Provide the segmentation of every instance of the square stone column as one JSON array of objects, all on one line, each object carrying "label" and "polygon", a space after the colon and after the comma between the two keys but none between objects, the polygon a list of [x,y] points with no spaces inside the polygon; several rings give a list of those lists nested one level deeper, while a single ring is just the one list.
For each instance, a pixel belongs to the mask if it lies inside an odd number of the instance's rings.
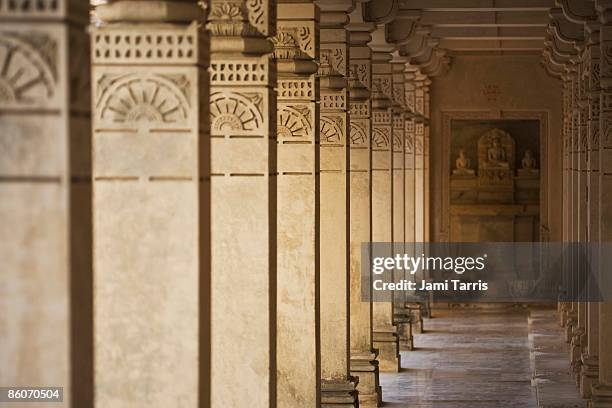
[{"label": "square stone column", "polygon": [[319,360],[320,345],[319,318],[319,213],[319,178],[317,172],[319,164],[318,133],[319,109],[319,85],[316,76],[319,45],[318,8],[312,1],[297,2],[278,2],[277,7],[277,33],[273,40],[275,47],[274,54],[278,68],[277,151],[278,179],[277,184],[277,257],[278,261],[277,336],[277,407],[319,406],[321,397],[321,376]]},{"label": "square stone column", "polygon": [[370,215],[371,207],[371,134],[372,130],[371,83],[371,67],[372,59],[371,50],[367,44],[371,39],[371,32],[376,28],[372,23],[363,22],[362,8],[359,4],[350,15],[350,22],[347,27],[350,34],[350,91],[351,95],[350,108],[350,168],[349,172],[350,188],[350,259],[350,373],[359,379],[357,387],[360,407],[377,407],[380,396],[378,363],[372,343],[372,302],[364,301],[363,292],[371,294],[371,286],[362,287],[362,244],[371,241]]},{"label": "square stone column", "polygon": [[[392,100],[393,96],[392,79],[391,53],[395,47],[386,43],[384,36],[384,26],[379,26],[373,34],[373,39],[370,45],[373,52],[372,72],[373,90],[372,100],[373,114],[372,153],[372,207],[371,211],[372,229],[372,241],[391,243],[393,239],[393,141]],[[379,349],[379,366],[381,371],[398,372],[400,368],[399,337],[393,321],[393,302],[374,302],[373,325],[373,333],[374,347]],[[393,255],[390,250],[389,256]]]},{"label": "square stone column", "polygon": [[[601,92],[600,96],[599,161],[599,236],[601,242],[612,242],[612,129],[612,62],[608,57],[612,52],[612,5],[605,1],[597,0],[596,5],[599,11],[600,31],[600,51],[601,55],[600,78]],[[599,303],[599,362],[599,375],[598,382],[592,388],[592,397],[591,404],[593,408],[607,408],[612,407],[612,341],[612,302]],[[611,288],[611,276],[608,265],[600,265],[599,272],[599,279],[602,287]]]},{"label": "square stone column", "polygon": [[[576,228],[576,243],[583,245],[587,239],[588,202],[587,189],[587,182],[589,178],[589,170],[587,164],[588,136],[588,115],[589,109],[587,89],[588,91],[589,62],[586,55],[587,51],[584,42],[579,45],[584,48],[578,67],[577,88],[577,103],[574,109],[574,114],[577,121],[576,147],[574,159],[574,178],[576,185],[576,218],[575,222]],[[582,355],[586,344],[587,302],[576,302],[577,318],[577,323],[574,329],[571,344],[571,364],[577,384],[580,385],[580,376],[582,361]],[[586,274],[583,261],[579,260],[574,271],[578,280],[582,280]]]},{"label": "square stone column", "polygon": [[58,1],[0,2],[0,241],[0,257],[2,265],[0,275],[0,362],[0,383],[4,386],[64,386],[64,406],[86,407],[93,405],[93,350],[91,240],[91,123],[89,38],[85,29],[90,19],[88,2]]},{"label": "square stone column", "polygon": [[407,65],[404,72],[405,78],[405,97],[407,110],[405,114],[405,174],[404,178],[405,182],[405,232],[406,250],[410,252],[414,251],[415,235],[415,84],[415,80],[417,69]]},{"label": "square stone column", "polygon": [[[402,254],[406,252],[406,212],[406,188],[405,173],[406,163],[405,150],[406,146],[405,137],[405,116],[406,112],[405,71],[407,60],[396,53],[391,61],[392,69],[393,105],[392,109],[393,133],[393,169],[392,173],[393,181],[392,187],[393,205],[393,248],[394,254]],[[400,345],[409,349],[412,348],[412,328],[410,312],[405,306],[407,298],[405,292],[399,292],[394,295],[394,323],[397,328]],[[404,279],[411,279],[404,269],[397,269],[394,278],[396,283]]]},{"label": "square stone column", "polygon": [[96,8],[96,15],[104,24],[91,29],[92,36],[94,224],[95,407],[116,408],[140,406],[157,407],[175,406],[178,400],[185,407],[195,407],[208,402],[208,395],[198,393],[208,386],[208,299],[209,257],[208,178],[209,152],[207,120],[208,82],[207,73],[208,39],[201,27],[205,11],[194,1],[116,1]]},{"label": "square stone column", "polygon": [[423,102],[423,115],[425,119],[423,146],[423,154],[424,190],[424,242],[430,242],[430,128],[430,99],[429,88],[431,84],[431,80],[427,78],[424,82],[423,93],[424,93]]},{"label": "square stone column", "polygon": [[[569,73],[563,74],[563,170],[563,243],[568,244],[571,240],[570,214],[571,190],[570,158],[571,142],[571,106],[572,102],[571,85],[571,79]],[[559,303],[560,319],[560,326],[567,327],[571,302],[565,301]],[[563,254],[563,272],[566,277],[570,269],[569,257],[567,253]]]},{"label": "square stone column", "polygon": [[[599,77],[596,73],[600,66],[600,37],[598,24],[588,24],[586,28],[587,43],[585,52],[586,74],[586,91],[588,100],[587,149],[587,186],[588,196],[587,215],[588,235],[586,239],[589,243],[589,248],[595,247],[599,241],[599,144],[599,132],[600,88]],[[599,304],[594,302],[587,302],[586,307],[586,320],[585,343],[581,359],[580,391],[583,398],[590,398],[592,385],[597,382],[598,377],[599,321]],[[590,270],[585,272],[589,278],[594,278],[599,268],[597,251],[590,256]],[[589,293],[589,297],[595,294]]]},{"label": "square stone column", "polygon": [[349,40],[346,26],[353,3],[349,1],[319,0],[318,4],[321,10],[320,25],[320,65],[319,70],[321,91],[320,144],[320,191],[321,225],[320,234],[321,344],[322,404],[339,403],[350,406],[356,404],[357,396],[355,383],[349,374],[350,365],[349,292],[350,210],[349,205],[350,193],[349,108],[350,104],[348,80],[349,74]]},{"label": "square stone column", "polygon": [[[569,168],[568,175],[569,191],[568,214],[568,235],[570,246],[578,241],[578,225],[577,221],[578,207],[578,168],[577,161],[578,157],[579,125],[578,103],[579,97],[579,88],[578,83],[579,75],[577,66],[572,66],[570,74],[571,85],[570,86],[571,92],[569,142],[569,153],[568,162]],[[575,339],[575,332],[578,326],[578,309],[577,302],[572,301],[569,306],[568,311],[568,319],[566,327],[566,341],[571,344]],[[570,251],[568,262],[570,275],[572,280],[576,278],[577,261],[574,251]],[[576,285],[572,284],[570,288],[571,293],[569,293],[570,298],[575,298],[578,294],[573,292]],[[575,352],[570,352],[570,364],[574,365]]]},{"label": "square stone column", "polygon": [[274,46],[270,40],[276,33],[276,2],[221,0],[211,0],[207,26],[211,36],[210,93],[211,153],[211,255],[212,262],[211,283],[211,362],[212,366],[211,407],[274,407],[278,396],[277,381],[278,350],[277,330],[277,95],[274,89],[277,78],[277,69],[270,56]]}]

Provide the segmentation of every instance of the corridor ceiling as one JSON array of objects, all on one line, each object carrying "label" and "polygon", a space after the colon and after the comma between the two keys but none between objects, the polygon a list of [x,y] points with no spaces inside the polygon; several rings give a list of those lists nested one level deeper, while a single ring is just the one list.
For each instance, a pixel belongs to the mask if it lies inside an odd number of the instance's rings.
[{"label": "corridor ceiling", "polygon": [[411,64],[419,67],[423,73],[432,76],[443,74],[449,68],[452,55],[543,55],[544,64],[551,74],[557,76],[563,72],[562,66],[576,56],[588,30],[589,22],[596,19],[595,0],[372,0],[363,4],[365,20],[384,26],[386,42],[397,46],[400,55],[406,57]]}]

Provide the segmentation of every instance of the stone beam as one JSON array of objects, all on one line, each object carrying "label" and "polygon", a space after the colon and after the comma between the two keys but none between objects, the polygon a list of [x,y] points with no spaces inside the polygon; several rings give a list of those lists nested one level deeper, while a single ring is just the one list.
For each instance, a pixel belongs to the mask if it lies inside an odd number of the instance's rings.
[{"label": "stone beam", "polygon": [[441,39],[439,45],[442,48],[450,50],[502,50],[541,50],[543,47],[543,40],[530,40],[518,39],[512,40],[490,39],[457,40],[454,39]]},{"label": "stone beam", "polygon": [[425,25],[448,27],[497,27],[512,26],[531,27],[546,26],[548,23],[548,11],[538,11],[526,13],[521,11],[514,11],[494,12],[496,11],[482,12],[467,11],[465,12],[448,12],[444,13],[433,11],[422,11],[420,24]]},{"label": "stone beam", "polygon": [[435,26],[430,29],[431,36],[435,38],[455,40],[469,40],[473,39],[478,40],[490,39],[511,40],[542,40],[547,36],[546,27],[542,26],[536,27],[441,27]]},{"label": "stone beam", "polygon": [[554,0],[462,0],[461,2],[454,0],[405,0],[400,2],[400,8],[420,9],[426,11],[446,12],[481,11],[544,11],[556,6]]}]

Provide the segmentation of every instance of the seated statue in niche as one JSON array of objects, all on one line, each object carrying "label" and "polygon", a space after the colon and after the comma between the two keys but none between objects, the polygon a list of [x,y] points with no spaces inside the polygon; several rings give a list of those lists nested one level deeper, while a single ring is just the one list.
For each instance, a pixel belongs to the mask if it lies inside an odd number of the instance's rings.
[{"label": "seated statue in niche", "polygon": [[495,128],[488,131],[481,136],[478,141],[478,172],[479,182],[481,186],[504,186],[506,189],[511,187],[513,183],[515,158],[515,141],[509,133],[499,128]]},{"label": "seated statue in niche", "polygon": [[536,159],[534,158],[531,150],[526,150],[522,159],[522,168],[524,169],[531,170],[535,170],[536,168]]},{"label": "seated statue in niche", "polygon": [[509,169],[510,167],[507,158],[506,152],[500,141],[499,137],[495,137],[491,139],[491,143],[487,149],[487,167],[492,168],[500,168]]},{"label": "seated statue in niche", "polygon": [[461,149],[457,158],[455,162],[456,167],[453,171],[453,175],[474,175],[475,171],[470,168],[471,164],[470,159],[466,157],[465,150]]},{"label": "seated statue in niche", "polygon": [[521,169],[518,170],[518,176],[524,176],[537,175],[539,172],[537,165],[536,159],[533,154],[531,150],[527,149],[525,152],[523,157],[521,161]]}]

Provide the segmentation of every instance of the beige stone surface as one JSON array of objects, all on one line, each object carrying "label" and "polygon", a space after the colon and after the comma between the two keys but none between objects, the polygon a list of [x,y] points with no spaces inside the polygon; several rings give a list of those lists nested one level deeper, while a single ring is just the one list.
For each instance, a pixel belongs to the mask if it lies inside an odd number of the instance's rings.
[{"label": "beige stone surface", "polygon": [[[321,370],[319,362],[320,344],[319,307],[319,273],[320,269],[318,252],[319,242],[319,198],[320,190],[316,174],[319,154],[317,150],[318,128],[314,125],[319,116],[319,108],[315,101],[318,90],[318,82],[315,77],[316,67],[302,73],[294,67],[287,68],[288,63],[295,54],[302,54],[300,62],[311,62],[317,54],[311,44],[316,43],[318,36],[315,27],[318,17],[318,8],[312,3],[282,3],[277,6],[277,35],[274,39],[276,60],[279,68],[278,77],[281,85],[297,87],[306,84],[315,89],[308,98],[281,93],[278,99],[277,127],[278,141],[277,151],[278,173],[276,190],[277,200],[277,269],[277,313],[277,407],[315,406],[319,403]],[[308,36],[297,35],[305,31],[310,32]]]},{"label": "beige stone surface", "polygon": [[[36,13],[40,23],[34,26],[26,20],[34,15],[33,10],[24,8],[18,12],[0,7],[0,53],[2,60],[0,79],[0,256],[3,265],[0,274],[0,357],[0,385],[11,386],[54,385],[64,387],[64,403],[57,405],[67,407],[73,404],[90,404],[92,395],[91,324],[91,216],[86,212],[90,207],[91,194],[89,178],[90,157],[87,151],[90,141],[87,40],[83,27],[84,11],[62,4],[62,11]],[[71,28],[64,19],[69,15],[75,24]],[[79,310],[72,308],[75,303],[81,305]]]},{"label": "beige stone surface", "polygon": [[[543,177],[541,203],[542,224],[550,230],[551,240],[561,240],[561,145],[559,137],[561,133],[561,88],[554,78],[549,77],[539,63],[539,58],[535,56],[489,56],[461,55],[453,58],[453,67],[447,75],[434,79],[431,88],[431,146],[432,150],[431,203],[433,233],[437,240],[448,236],[448,214],[444,202],[446,196],[443,192],[447,187],[441,167],[437,163],[449,160],[442,136],[447,125],[443,120],[443,113],[460,112],[470,118],[491,119],[497,118],[526,117],[543,111],[548,124],[547,133],[544,138],[548,151],[547,162],[541,173]],[[487,85],[499,90],[494,99],[488,98]],[[528,71],[531,75],[521,75]]]}]

